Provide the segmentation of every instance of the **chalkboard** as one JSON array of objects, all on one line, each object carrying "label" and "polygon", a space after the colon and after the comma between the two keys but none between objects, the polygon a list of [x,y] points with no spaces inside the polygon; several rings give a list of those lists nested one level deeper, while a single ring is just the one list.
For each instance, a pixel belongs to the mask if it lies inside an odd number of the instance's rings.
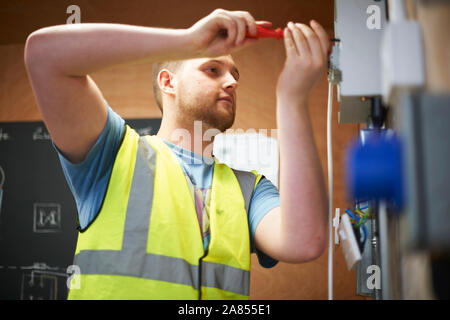
[{"label": "chalkboard", "polygon": [[[76,204],[63,173],[58,156],[51,143],[50,137],[43,122],[9,122],[0,124],[0,295],[0,299],[25,299],[59,300],[67,298],[67,280],[73,271],[68,267],[72,265],[77,239],[77,211]],[[161,124],[161,119],[125,119],[126,123],[141,135],[156,134]]]}]

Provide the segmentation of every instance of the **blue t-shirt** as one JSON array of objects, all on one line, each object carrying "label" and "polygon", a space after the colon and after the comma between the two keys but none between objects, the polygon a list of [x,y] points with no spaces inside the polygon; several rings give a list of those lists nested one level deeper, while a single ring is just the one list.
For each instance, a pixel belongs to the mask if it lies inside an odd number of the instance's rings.
[{"label": "blue t-shirt", "polygon": [[[53,145],[58,154],[64,174],[75,199],[78,211],[78,217],[81,229],[85,229],[94,219],[99,210],[105,195],[122,134],[125,129],[125,121],[116,113],[110,107],[105,100],[108,110],[108,116],[106,124],[101,134],[82,163],[72,164],[53,143]],[[272,209],[280,205],[278,189],[267,179],[263,177],[258,184],[253,193],[249,208],[249,224],[251,239],[251,251],[257,253],[260,264],[267,269],[276,265],[278,261],[273,259],[255,248],[253,242],[256,227],[263,217]],[[214,161],[203,161],[202,156],[163,140],[177,156],[185,173],[195,187],[203,189],[207,189],[211,187]],[[207,248],[209,241],[208,235],[204,239],[204,247]]]}]

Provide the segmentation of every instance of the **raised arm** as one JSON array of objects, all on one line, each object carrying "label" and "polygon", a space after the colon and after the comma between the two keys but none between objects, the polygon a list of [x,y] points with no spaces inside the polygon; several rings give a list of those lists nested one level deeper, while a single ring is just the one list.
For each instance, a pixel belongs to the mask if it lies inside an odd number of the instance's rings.
[{"label": "raised arm", "polygon": [[289,23],[285,30],[284,37],[286,52],[286,63],[277,83],[277,121],[279,132],[280,156],[280,207],[275,208],[262,219],[255,233],[255,241],[256,247],[277,260],[288,262],[297,263],[310,261],[320,256],[326,247],[327,205],[327,198],[320,160],[314,141],[313,132],[309,115],[307,102],[311,89],[326,69],[329,44],[329,38],[323,28],[315,21],[310,25]]},{"label": "raised arm", "polygon": [[72,163],[82,162],[104,128],[107,117],[107,110],[101,92],[89,74],[108,67],[140,61],[149,63],[160,60],[174,60],[208,56],[216,56],[226,54],[241,48],[256,40],[245,38],[246,29],[256,33],[256,23],[249,13],[237,11],[233,12],[218,9],[187,29],[166,29],[114,24],[78,24],[53,26],[40,29],[29,35],[25,47],[25,63],[34,94],[45,124],[55,144]]}]

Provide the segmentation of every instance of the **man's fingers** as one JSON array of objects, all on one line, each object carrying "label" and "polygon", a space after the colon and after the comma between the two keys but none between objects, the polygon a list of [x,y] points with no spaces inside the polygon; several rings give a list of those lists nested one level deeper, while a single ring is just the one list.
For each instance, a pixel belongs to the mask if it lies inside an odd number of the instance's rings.
[{"label": "man's fingers", "polygon": [[311,57],[317,59],[318,57],[322,58],[323,56],[322,50],[319,38],[311,28],[304,24],[297,23],[296,25],[303,33],[307,41],[310,51]]},{"label": "man's fingers", "polygon": [[256,21],[256,24],[263,27],[267,28],[271,28],[272,26],[272,22],[266,21]]},{"label": "man's fingers", "polygon": [[308,45],[308,43],[304,35],[301,30],[301,29],[298,28],[298,26],[291,22],[288,23],[288,28],[290,29],[293,36],[295,47],[296,45],[298,55],[306,57],[310,56],[310,49]]},{"label": "man's fingers", "polygon": [[247,29],[250,35],[256,36],[257,32],[256,21],[251,15],[251,14],[245,11],[236,11],[232,12],[228,11],[223,11],[223,14],[228,16],[232,20],[233,20],[236,27],[236,33],[234,42],[234,46],[239,46],[243,44],[245,39],[247,35]]},{"label": "man's fingers", "polygon": [[286,52],[287,59],[289,59],[293,57],[294,55],[298,55],[298,53],[295,44],[294,45],[294,40],[292,36],[292,33],[288,27],[284,28],[284,41]]},{"label": "man's fingers", "polygon": [[244,19],[240,17],[232,17],[232,18],[234,21],[237,28],[236,38],[234,44],[236,46],[237,46],[242,43],[246,35],[246,23]]},{"label": "man's fingers", "polygon": [[256,22],[254,18],[247,12],[242,12],[242,16],[246,21],[246,26],[250,35],[255,36],[256,36],[257,32]]},{"label": "man's fingers", "polygon": [[226,15],[222,15],[220,21],[221,26],[227,31],[227,36],[226,45],[229,47],[233,47],[236,40],[237,32],[237,27],[235,22],[233,19]]},{"label": "man's fingers", "polygon": [[310,24],[312,28],[316,33],[319,38],[323,54],[326,58],[328,56],[328,52],[330,48],[330,43],[329,36],[325,30],[319,23],[314,20],[313,19],[310,23]]}]

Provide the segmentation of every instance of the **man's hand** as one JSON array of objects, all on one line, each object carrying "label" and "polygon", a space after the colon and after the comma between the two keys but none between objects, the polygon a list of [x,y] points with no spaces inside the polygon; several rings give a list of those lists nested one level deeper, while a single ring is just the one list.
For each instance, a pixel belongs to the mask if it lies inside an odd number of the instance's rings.
[{"label": "man's hand", "polygon": [[212,13],[200,20],[187,30],[193,44],[193,49],[198,56],[218,56],[228,54],[243,48],[257,40],[246,37],[247,29],[251,36],[256,36],[257,32],[257,25],[270,28],[272,24],[266,21],[255,21],[251,14],[245,11],[229,11],[221,9],[215,9]]},{"label": "man's hand", "polygon": [[287,26],[284,30],[284,41],[286,52],[286,61],[277,83],[277,95],[292,101],[292,99],[306,101],[310,91],[327,67],[328,52],[330,45],[329,37],[321,25],[314,21],[311,21],[311,27],[304,24],[289,22]]}]

